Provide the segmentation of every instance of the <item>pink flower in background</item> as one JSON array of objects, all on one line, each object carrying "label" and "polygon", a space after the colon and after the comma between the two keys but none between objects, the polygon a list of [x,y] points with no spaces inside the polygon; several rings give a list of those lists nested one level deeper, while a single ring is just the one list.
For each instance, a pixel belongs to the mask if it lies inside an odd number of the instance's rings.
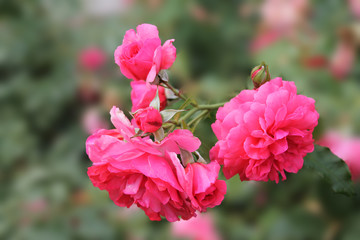
[{"label": "pink flower in background", "polygon": [[180,152],[180,148],[190,152],[192,152],[199,148],[201,142],[187,130],[175,130],[159,143],[154,142],[149,138],[134,137],[135,131],[129,120],[125,116],[122,111],[114,107],[111,111],[111,121],[117,129],[107,130],[99,130],[88,138],[86,142],[86,150],[89,157],[93,164],[88,170],[88,174],[93,184],[102,190],[108,191],[110,197],[116,205],[123,207],[129,207],[133,204],[144,210],[151,220],[161,220],[161,216],[165,216],[168,221],[175,221],[179,220],[179,216],[184,219],[188,219],[196,215],[189,199],[179,181],[179,179],[184,179],[183,171],[184,169],[177,156]]},{"label": "pink flower in background", "polygon": [[348,0],[350,10],[356,18],[360,18],[360,1],[358,0]]},{"label": "pink flower in background", "polygon": [[208,164],[198,163],[192,163],[187,165],[185,169],[185,175],[186,181],[183,185],[185,189],[191,200],[193,207],[200,212],[204,212],[208,208],[212,208],[220,204],[223,200],[227,189],[225,181],[221,180],[218,180],[218,174],[220,169],[220,165],[216,161],[212,161],[212,162]]},{"label": "pink flower in background", "polygon": [[275,31],[266,31],[257,35],[253,41],[251,43],[250,48],[252,52],[256,52],[261,50],[276,42],[281,36],[282,35]]},{"label": "pink flower in background", "polygon": [[334,53],[331,59],[330,65],[330,69],[333,76],[339,79],[341,79],[347,76],[351,70],[353,66],[355,58],[356,50],[353,45],[348,43],[347,41],[341,40],[338,44]]},{"label": "pink flower in background", "polygon": [[212,126],[213,131],[219,140],[210,152],[210,158],[217,161],[224,166],[223,171],[226,178],[230,178],[238,173],[241,180],[272,181],[279,182],[279,172],[285,180],[285,171],[295,173],[302,168],[303,162],[303,157],[314,149],[312,135],[313,129],[317,125],[319,115],[315,109],[315,100],[302,95],[298,95],[295,83],[284,81],[280,78],[276,78],[261,86],[255,90],[244,90],[238,95],[218,110],[216,117],[216,121]]},{"label": "pink flower in background", "polygon": [[107,123],[102,119],[100,112],[96,109],[92,108],[85,111],[82,118],[82,125],[84,129],[87,133],[91,134],[95,132],[100,129],[106,128],[107,127]]},{"label": "pink flower in background", "polygon": [[[132,88],[131,95],[132,104],[133,104],[132,108],[132,112],[134,112],[139,109],[148,107],[153,99],[154,99],[156,95],[157,87],[156,85],[149,85],[144,81],[133,81],[130,83]],[[158,86],[159,92],[160,106],[160,110],[162,110],[166,107],[167,103],[167,101],[164,88],[160,86]]]},{"label": "pink flower in background", "polygon": [[302,59],[302,63],[306,68],[313,69],[323,68],[328,66],[328,60],[325,56],[321,55],[311,55],[313,56],[306,57]]},{"label": "pink flower in background", "polygon": [[292,35],[298,28],[305,19],[306,11],[308,8],[308,0],[265,0],[260,8],[261,20],[261,26],[260,31],[252,42],[250,47],[252,52],[256,52],[261,50],[267,47],[282,38]]},{"label": "pink flower in background", "polygon": [[354,138],[342,136],[341,134],[334,132],[328,132],[324,137],[316,143],[322,146],[327,147],[331,150],[331,152],[346,162],[352,175],[352,180],[357,182],[360,178],[360,138]]},{"label": "pink flower in background", "polygon": [[308,6],[308,0],[266,0],[263,4],[261,10],[262,22],[269,28],[274,30],[285,31],[289,31],[296,27],[304,18],[304,13]]},{"label": "pink flower in background", "polygon": [[137,126],[144,132],[154,132],[158,130],[162,125],[162,117],[159,111],[155,109],[152,107],[146,107],[148,108],[140,109],[135,113],[134,118]]},{"label": "pink flower in background", "polygon": [[124,37],[122,45],[118,46],[114,53],[115,64],[119,65],[121,71],[127,78],[135,80],[146,80],[148,83],[153,81],[160,70],[170,68],[176,57],[176,49],[172,44],[175,39],[167,40],[161,47],[161,41],[158,35],[158,30],[156,26],[149,24],[142,24],[137,26],[136,31],[132,29],[127,31]]},{"label": "pink flower in background", "polygon": [[89,70],[96,70],[103,66],[105,64],[106,60],[106,55],[104,51],[99,48],[94,47],[90,47],[92,48],[85,49],[80,52],[79,59],[79,63],[82,68]]},{"label": "pink flower in background", "polygon": [[174,237],[191,239],[192,240],[222,240],[218,232],[214,223],[214,217],[209,213],[205,214],[198,215],[198,216],[187,221],[180,220],[179,222],[172,223],[171,228],[172,226],[172,233]]}]

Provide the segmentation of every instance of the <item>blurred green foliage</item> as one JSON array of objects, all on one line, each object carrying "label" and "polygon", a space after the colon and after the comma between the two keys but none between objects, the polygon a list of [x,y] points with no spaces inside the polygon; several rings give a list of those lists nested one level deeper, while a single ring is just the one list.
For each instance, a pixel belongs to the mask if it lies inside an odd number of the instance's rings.
[{"label": "blurred green foliage", "polygon": [[[35,0],[31,1],[11,0],[0,0],[0,235],[0,239],[171,239],[170,223],[164,222],[150,222],[141,210],[117,208],[108,197],[107,193],[93,187],[86,174],[90,162],[85,153],[85,140],[89,134],[84,129],[82,118],[87,109],[96,108],[103,119],[109,119],[108,112],[112,105],[117,105],[125,110],[130,110],[130,82],[122,76],[112,57],[114,49],[119,45],[126,30],[144,22],[157,24],[162,41],[174,37],[178,55],[174,66],[169,70],[170,79],[175,86],[185,88],[189,94],[196,94],[202,103],[211,103],[227,100],[245,88],[251,88],[248,76],[252,67],[264,60],[269,65],[272,77],[281,76],[290,81],[295,81],[300,93],[314,98],[321,117],[321,129],[338,128],[360,135],[360,64],[357,58],[349,75],[341,81],[337,81],[326,68],[306,68],[302,60],[313,55],[321,55],[330,59],[337,42],[336,28],[353,24],[347,4],[343,1],[312,1],[308,17],[312,30],[317,36],[314,40],[307,31],[299,31],[296,36],[297,42],[285,38],[256,53],[250,52],[250,46],[259,31],[260,18],[258,9],[262,1],[239,0],[229,1],[164,1],[160,0],[144,1],[84,1],[67,0],[57,1]],[[347,167],[339,159],[335,160],[329,152],[321,152],[321,156],[310,155],[306,160],[305,167],[297,174],[287,174],[288,180],[279,183],[241,182],[236,176],[228,181],[228,192],[222,205],[211,210],[214,214],[218,229],[224,239],[272,239],[276,240],[295,239],[358,239],[360,235],[360,189],[358,185],[353,186],[354,196],[347,196],[333,192],[332,187],[345,184],[342,188],[348,187],[349,179]],[[89,71],[79,66],[78,57],[82,49],[92,45],[103,50],[107,57],[106,64],[97,70]],[[214,113],[196,129],[196,134],[202,141],[201,154],[206,157],[216,140],[209,127],[216,117]],[[316,169],[317,165],[310,161],[319,161],[328,168]],[[329,166],[332,164],[341,166],[339,171]],[[346,176],[343,184],[336,176]]]}]

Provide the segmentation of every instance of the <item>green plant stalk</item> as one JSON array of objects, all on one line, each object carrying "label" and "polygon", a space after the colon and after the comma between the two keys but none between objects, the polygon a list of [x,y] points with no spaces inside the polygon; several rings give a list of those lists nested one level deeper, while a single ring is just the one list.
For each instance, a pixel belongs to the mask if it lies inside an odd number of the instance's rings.
[{"label": "green plant stalk", "polygon": [[[226,103],[207,104],[199,105],[194,101],[190,101],[190,104],[194,107],[176,121],[170,122],[168,122],[166,128],[169,128],[168,131],[167,135],[171,132],[177,127],[181,127],[180,123],[185,121],[191,117],[197,112],[202,110],[202,112],[194,118],[187,123],[188,127],[192,124],[194,124],[193,128],[191,129],[195,130],[196,127],[203,117],[207,114],[212,110],[215,110],[224,105]],[[171,90],[176,96],[185,101],[189,100],[189,98],[171,85],[169,82],[163,81],[162,83],[164,87],[165,87]]]},{"label": "green plant stalk", "polygon": [[221,107],[226,103],[224,102],[215,104],[203,105],[198,105],[197,108],[201,110],[204,109],[210,110],[217,109],[220,107]]},{"label": "green plant stalk", "polygon": [[202,119],[205,115],[209,113],[209,110],[203,110],[202,112],[188,123],[189,126],[194,123],[200,119]]},{"label": "green plant stalk", "polygon": [[184,121],[190,117],[200,109],[194,108],[190,110],[176,122],[179,123],[183,121]]}]

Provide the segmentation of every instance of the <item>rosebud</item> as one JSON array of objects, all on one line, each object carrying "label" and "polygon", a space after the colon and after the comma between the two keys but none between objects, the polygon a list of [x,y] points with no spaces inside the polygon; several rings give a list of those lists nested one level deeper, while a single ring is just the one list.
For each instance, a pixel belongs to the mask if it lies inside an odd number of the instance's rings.
[{"label": "rosebud", "polygon": [[270,80],[270,76],[269,72],[268,67],[263,61],[261,64],[253,68],[251,72],[251,78],[253,82],[255,89],[259,87],[265,83],[266,82]]},{"label": "rosebud", "polygon": [[134,119],[136,123],[137,126],[144,132],[149,132],[147,133],[156,132],[162,125],[162,117],[159,111],[152,107],[148,107],[143,109],[139,109],[134,115]]}]

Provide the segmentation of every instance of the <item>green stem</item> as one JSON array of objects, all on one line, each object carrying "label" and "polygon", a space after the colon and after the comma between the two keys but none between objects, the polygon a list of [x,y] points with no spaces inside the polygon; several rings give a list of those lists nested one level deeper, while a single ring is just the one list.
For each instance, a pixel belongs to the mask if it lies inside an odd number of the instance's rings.
[{"label": "green stem", "polygon": [[198,109],[196,108],[192,108],[194,109],[189,110],[185,115],[178,120],[178,123],[180,123],[185,120],[192,116],[194,113],[198,111]]},{"label": "green stem", "polygon": [[197,108],[200,109],[205,109],[209,110],[218,109],[218,108],[223,106],[225,103],[225,102],[221,103],[214,104],[204,105],[198,105]]},{"label": "green stem", "polygon": [[186,101],[187,98],[182,94],[181,95],[180,91],[175,88],[170,84],[167,82],[163,82],[164,85],[168,88],[177,96],[182,99]]},{"label": "green stem", "polygon": [[204,117],[209,111],[210,110],[205,110],[203,111],[197,116],[188,123],[188,127],[189,126],[194,123],[198,120]]},{"label": "green stem", "polygon": [[[223,106],[225,103],[226,102],[213,104],[205,105],[199,105],[191,101],[191,105],[200,110],[204,109],[213,110],[211,109],[216,109]],[[164,86],[168,88],[177,96],[185,101],[188,99],[185,95],[183,95],[180,91],[175,88],[168,82],[163,82]]]},{"label": "green stem", "polygon": [[[187,101],[188,98],[184,95],[178,90],[171,85],[171,84],[168,83],[170,82],[163,82],[163,83],[165,86],[166,87],[170,89],[176,96],[184,100],[185,101]],[[190,104],[195,107],[197,107],[197,104],[192,101],[191,100]]]},{"label": "green stem", "polygon": [[173,133],[173,131],[176,127],[178,125],[175,125],[171,126],[165,135],[166,138],[172,131]]},{"label": "green stem", "polygon": [[[164,127],[168,129],[166,135],[167,135],[171,132],[177,127],[181,127],[181,123],[184,122],[191,117],[198,111],[202,112],[188,122],[187,126],[194,124],[193,128],[192,129],[194,130],[204,116],[210,112],[211,110],[215,110],[224,105],[226,103],[206,104],[202,105],[198,105],[195,101],[190,101],[190,104],[194,107],[186,113],[176,121],[166,123],[169,124]],[[176,96],[185,101],[185,102],[190,100],[192,98],[189,98],[171,85],[169,82],[163,81],[162,80],[162,85],[167,88],[171,90]]]}]

